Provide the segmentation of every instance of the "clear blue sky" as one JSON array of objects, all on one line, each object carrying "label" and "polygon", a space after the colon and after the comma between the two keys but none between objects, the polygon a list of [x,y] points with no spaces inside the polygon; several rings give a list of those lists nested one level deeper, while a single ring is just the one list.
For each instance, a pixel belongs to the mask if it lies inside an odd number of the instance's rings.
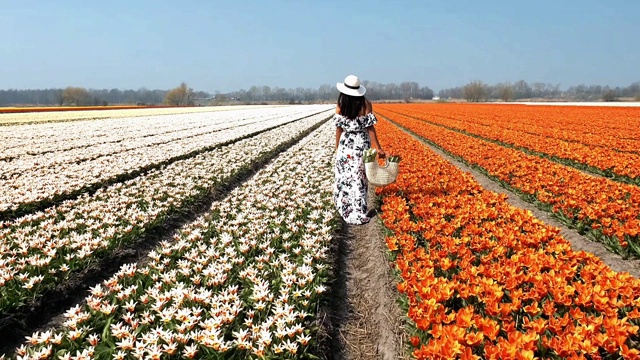
[{"label": "clear blue sky", "polygon": [[99,88],[137,89],[141,87],[169,89],[184,81],[196,90],[226,92],[255,85],[316,87],[322,84],[332,84],[353,73],[364,79],[381,82],[416,81],[437,91],[478,79],[490,83],[520,80],[559,83],[564,88],[582,83],[621,86],[640,80],[640,0],[573,0],[501,1],[487,0],[437,1],[417,0],[395,5],[390,1],[288,0],[179,1],[117,0],[98,1],[60,0],[0,0],[0,89],[65,87],[69,85]]}]

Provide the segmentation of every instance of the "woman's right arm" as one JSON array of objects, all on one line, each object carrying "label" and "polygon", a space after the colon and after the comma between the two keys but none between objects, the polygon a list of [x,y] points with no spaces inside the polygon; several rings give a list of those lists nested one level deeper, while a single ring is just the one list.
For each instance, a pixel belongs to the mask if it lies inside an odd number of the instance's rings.
[{"label": "woman's right arm", "polygon": [[[335,150],[337,151],[339,145],[339,141],[342,134],[343,130],[340,126],[336,127],[336,139]],[[340,109],[339,105],[336,105],[336,114],[340,114]]]}]

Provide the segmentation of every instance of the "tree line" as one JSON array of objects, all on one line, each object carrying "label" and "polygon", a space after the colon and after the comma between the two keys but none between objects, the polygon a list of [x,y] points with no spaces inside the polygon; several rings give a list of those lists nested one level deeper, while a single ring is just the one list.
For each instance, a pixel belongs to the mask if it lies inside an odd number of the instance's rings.
[{"label": "tree line", "polygon": [[[334,101],[338,98],[338,91],[333,84],[324,84],[316,88],[288,88],[264,86],[252,86],[248,89],[242,89],[226,93],[217,91],[212,94],[204,91],[195,91],[182,82],[178,87],[166,90],[141,88],[137,90],[103,89],[89,89],[71,86],[63,88],[17,90],[19,89],[0,90],[0,106],[23,105],[68,105],[73,106],[130,104],[147,105],[167,104],[172,105],[205,105],[230,102],[249,103],[275,102],[293,104]],[[612,87],[597,85],[582,85],[572,86],[564,90],[557,84],[537,82],[530,84],[523,80],[512,83],[501,83],[490,85],[478,80],[461,86],[440,90],[437,95],[442,99],[464,99],[475,102],[479,101],[498,100],[506,101],[528,99],[558,99],[580,101],[594,101],[598,100],[613,101],[623,98],[634,98],[640,102],[640,81],[635,82],[626,87]],[[409,101],[417,99],[429,100],[435,96],[434,91],[427,86],[421,86],[416,82],[388,83],[380,83],[373,81],[362,81],[367,90],[366,96],[371,100],[384,100]]]},{"label": "tree line", "polygon": [[[261,101],[292,102],[335,101],[340,94],[334,85],[324,84],[316,88],[304,88],[300,87],[287,89],[279,87],[261,86],[252,86],[247,90],[243,89],[226,94],[215,93],[215,97],[220,97],[252,102]],[[371,81],[363,81],[362,84],[367,89],[366,96],[371,100],[393,100],[416,99],[430,99],[434,96],[434,92],[426,86],[422,87],[416,82],[389,83],[385,84]]]},{"label": "tree line", "polygon": [[[158,104],[185,105],[204,104],[227,101],[235,101],[245,103],[276,102],[294,104],[324,101],[335,101],[339,93],[334,85],[325,84],[315,88],[288,88],[264,86],[252,86],[248,89],[242,89],[226,93],[217,91],[212,94],[204,91],[195,91],[185,83],[181,83],[177,88],[166,90],[151,90],[144,88],[136,90],[104,89],[89,89],[71,86],[63,89],[57,88],[48,89],[22,90],[13,89],[5,90],[0,90],[0,106],[21,105],[77,105],[75,106],[126,104]],[[367,97],[372,100],[390,100],[431,99],[434,95],[434,91],[425,86],[421,87],[417,82],[390,83],[386,84],[375,82],[363,81],[363,85],[367,88]]]},{"label": "tree line", "polygon": [[640,81],[635,82],[626,87],[620,87],[612,88],[608,86],[596,85],[583,85],[571,86],[565,90],[560,89],[560,84],[556,84],[537,82],[530,84],[523,80],[520,80],[514,83],[500,83],[492,85],[486,84],[478,79],[465,85],[447,89],[439,90],[438,97],[445,99],[451,98],[460,99],[465,99],[468,101],[475,102],[493,100],[499,100],[506,101],[528,99],[558,99],[578,101],[616,101],[622,98],[633,98],[637,101],[640,101]]},{"label": "tree line", "polygon": [[[0,90],[0,106],[21,105],[40,105],[44,106],[55,105],[60,106],[65,105],[88,106],[127,104],[137,104],[141,105],[148,104],[163,104],[171,90],[165,90],[141,88],[137,90],[103,89],[88,89],[81,87],[70,86],[66,88],[34,89],[20,90],[16,89]],[[212,95],[201,91],[193,92],[193,98],[206,98]]]}]

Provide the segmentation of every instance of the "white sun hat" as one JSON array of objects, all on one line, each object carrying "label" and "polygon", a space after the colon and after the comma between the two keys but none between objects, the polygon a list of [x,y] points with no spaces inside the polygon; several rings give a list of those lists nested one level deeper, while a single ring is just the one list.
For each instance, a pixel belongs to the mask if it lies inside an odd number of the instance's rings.
[{"label": "white sun hat", "polygon": [[343,83],[338,82],[336,85],[337,88],[341,93],[352,96],[363,96],[366,92],[366,88],[360,84],[360,81],[358,77],[354,75],[350,75],[345,78]]}]

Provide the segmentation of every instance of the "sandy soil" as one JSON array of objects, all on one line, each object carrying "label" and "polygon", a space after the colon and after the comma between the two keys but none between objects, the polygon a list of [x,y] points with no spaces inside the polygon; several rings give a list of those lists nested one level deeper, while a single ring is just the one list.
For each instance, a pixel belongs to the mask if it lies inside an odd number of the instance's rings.
[{"label": "sandy soil", "polygon": [[[393,265],[386,256],[388,250],[384,241],[384,231],[380,220],[376,215],[369,224],[358,226],[344,225],[343,235],[339,238],[340,263],[338,267],[343,286],[335,295],[345,297],[337,310],[336,334],[340,343],[338,351],[333,358],[338,359],[409,359],[408,353],[405,347],[407,341],[403,322],[403,314],[396,301],[398,295],[392,270]],[[374,199],[374,188],[369,188],[369,203],[371,209]]]},{"label": "sandy soil", "polygon": [[508,190],[478,171],[457,160],[431,145],[412,135],[415,138],[423,142],[423,144],[461,170],[470,174],[474,177],[476,181],[486,189],[497,193],[506,194],[508,197],[507,201],[512,205],[529,211],[540,220],[549,225],[559,228],[562,236],[571,243],[572,248],[576,251],[584,251],[597,256],[608,266],[615,271],[620,272],[627,272],[636,278],[640,278],[640,260],[623,259],[622,257],[609,251],[602,245],[580,234],[575,230],[568,227],[546,211],[540,209],[530,203],[525,201],[518,195]]}]

